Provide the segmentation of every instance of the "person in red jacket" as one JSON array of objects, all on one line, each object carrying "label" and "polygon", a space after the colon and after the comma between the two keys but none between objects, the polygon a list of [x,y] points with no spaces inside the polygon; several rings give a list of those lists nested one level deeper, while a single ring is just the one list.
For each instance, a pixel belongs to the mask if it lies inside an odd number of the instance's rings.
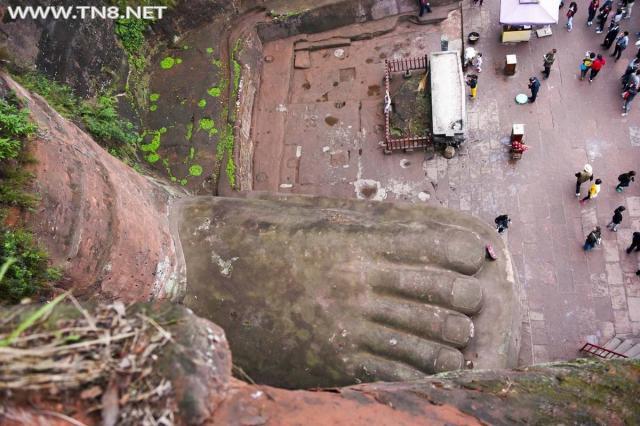
[{"label": "person in red jacket", "polygon": [[590,73],[589,80],[590,84],[606,63],[606,61],[604,57],[600,54],[598,54],[595,61],[592,62]]}]

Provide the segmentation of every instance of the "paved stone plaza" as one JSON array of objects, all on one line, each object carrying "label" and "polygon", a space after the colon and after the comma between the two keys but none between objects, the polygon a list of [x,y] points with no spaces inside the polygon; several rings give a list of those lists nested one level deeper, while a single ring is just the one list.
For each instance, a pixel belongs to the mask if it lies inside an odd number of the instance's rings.
[{"label": "paved stone plaza", "polygon": [[[255,190],[289,192],[437,204],[469,212],[491,224],[498,214],[508,213],[514,221],[505,236],[517,268],[524,308],[521,362],[526,364],[573,358],[586,341],[603,344],[616,334],[640,334],[640,280],[636,275],[638,256],[624,253],[634,230],[640,230],[640,181],[621,194],[614,191],[618,174],[637,168],[640,104],[634,105],[628,117],[622,117],[619,78],[636,49],[631,45],[617,64],[607,56],[607,65],[592,84],[579,80],[579,64],[586,50],[597,50],[605,35],[585,26],[586,7],[577,14],[571,34],[564,29],[564,12],[552,36],[512,45],[500,44],[499,2],[485,2],[482,9],[465,4],[462,20],[459,11],[450,12],[449,19],[435,26],[421,26],[389,19],[362,26],[361,31],[384,32],[381,36],[358,41],[344,47],[344,57],[333,56],[334,49],[312,51],[308,68],[293,69],[294,45],[300,36],[265,44],[265,54],[275,57],[274,63],[265,64],[262,91],[270,95],[258,97],[256,120]],[[477,99],[468,102],[469,140],[452,160],[424,152],[383,154],[378,143],[383,140],[382,85],[385,58],[416,56],[439,49],[441,33],[454,40],[463,21],[465,32],[478,31],[482,38],[476,46],[484,58]],[[587,162],[593,165],[595,177],[604,180],[600,197],[580,206],[574,194],[575,175]],[[516,163],[509,159],[508,140],[512,123],[525,123],[525,142],[532,148]],[[528,77],[536,75],[543,82],[536,104],[516,105],[514,95],[527,92]],[[581,249],[586,235],[597,224],[603,228],[603,244],[587,254]],[[549,80],[542,80],[542,56],[553,47],[559,50]],[[616,234],[605,228],[618,204],[627,208],[623,223]],[[506,54],[517,54],[517,74],[508,78],[503,71]],[[314,35],[317,40],[343,35],[356,29],[349,27],[328,34]],[[623,22],[623,28],[635,33],[639,14]]]}]

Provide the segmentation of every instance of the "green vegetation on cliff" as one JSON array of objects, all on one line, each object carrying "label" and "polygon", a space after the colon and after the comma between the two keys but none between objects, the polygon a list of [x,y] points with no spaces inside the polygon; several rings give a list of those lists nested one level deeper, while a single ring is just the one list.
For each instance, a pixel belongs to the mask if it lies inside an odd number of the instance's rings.
[{"label": "green vegetation on cliff", "polygon": [[19,209],[27,209],[35,206],[37,199],[30,191],[32,175],[24,170],[24,166],[31,161],[25,152],[24,144],[38,128],[30,121],[27,110],[23,108],[15,95],[11,93],[0,101],[0,220],[0,264],[6,268],[3,279],[0,283],[0,302],[18,302],[23,298],[32,295],[47,282],[59,279],[59,272],[48,267],[48,255],[36,243],[30,232],[19,228],[18,219],[12,218],[13,227],[7,225],[9,215],[17,216]]},{"label": "green vegetation on cliff", "polygon": [[48,268],[48,254],[36,244],[32,234],[24,230],[9,230],[5,229],[0,236],[0,264],[7,264],[8,268],[0,284],[0,301],[6,301],[12,303],[17,303],[23,298],[31,296],[48,283],[60,279],[60,272],[54,268]]},{"label": "green vegetation on cliff", "polygon": [[39,73],[32,72],[21,75],[15,75],[16,79],[26,88],[44,97],[53,108],[66,118],[71,119],[82,126],[95,138],[97,142],[108,150],[113,155],[131,166],[135,165],[137,161],[137,151],[140,138],[136,130],[131,122],[121,119],[118,113],[117,101],[115,97],[108,95],[99,96],[96,100],[82,100],[75,96],[69,87],[51,80]]}]

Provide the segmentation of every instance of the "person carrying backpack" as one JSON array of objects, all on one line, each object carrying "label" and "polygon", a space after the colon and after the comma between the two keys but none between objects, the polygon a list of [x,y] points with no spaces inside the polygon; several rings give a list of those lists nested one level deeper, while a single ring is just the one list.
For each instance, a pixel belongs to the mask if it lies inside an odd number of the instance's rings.
[{"label": "person carrying backpack", "polygon": [[601,228],[597,225],[594,230],[589,233],[586,238],[583,248],[585,251],[589,251],[595,247],[595,245],[597,245],[601,244]]}]

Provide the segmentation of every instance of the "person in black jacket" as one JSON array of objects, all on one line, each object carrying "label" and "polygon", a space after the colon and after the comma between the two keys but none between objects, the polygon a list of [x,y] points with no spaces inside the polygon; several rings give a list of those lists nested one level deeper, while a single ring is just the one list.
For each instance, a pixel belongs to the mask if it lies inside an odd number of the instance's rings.
[{"label": "person in black jacket", "polygon": [[611,221],[607,226],[611,231],[616,232],[617,232],[617,228],[621,222],[623,218],[622,212],[626,210],[624,206],[620,206],[614,210],[614,214]]},{"label": "person in black jacket", "polygon": [[511,222],[511,220],[506,213],[495,218],[494,222],[495,221],[498,233],[501,233],[508,228],[508,227]]},{"label": "person in black jacket", "polygon": [[539,90],[541,85],[539,81],[536,77],[533,77],[529,78],[529,84],[528,86],[531,91],[531,96],[527,100],[531,103],[535,102]]},{"label": "person in black jacket", "polygon": [[616,23],[608,32],[606,35],[604,40],[601,46],[608,50],[611,46],[618,35],[620,30],[620,26]]},{"label": "person in black jacket", "polygon": [[633,234],[632,241],[631,245],[626,249],[626,253],[630,255],[631,251],[635,249],[635,251],[640,251],[640,232],[634,232]]},{"label": "person in black jacket", "polygon": [[630,183],[634,181],[635,173],[635,171],[629,171],[618,176],[618,180],[619,182],[615,189],[618,192],[622,192],[624,188],[629,187]]},{"label": "person in black jacket", "polygon": [[[583,248],[586,252],[594,248],[596,244],[600,244],[601,242],[601,228],[597,225],[594,230],[589,233],[586,238]],[[640,233],[638,233],[639,235],[640,237]]]}]

